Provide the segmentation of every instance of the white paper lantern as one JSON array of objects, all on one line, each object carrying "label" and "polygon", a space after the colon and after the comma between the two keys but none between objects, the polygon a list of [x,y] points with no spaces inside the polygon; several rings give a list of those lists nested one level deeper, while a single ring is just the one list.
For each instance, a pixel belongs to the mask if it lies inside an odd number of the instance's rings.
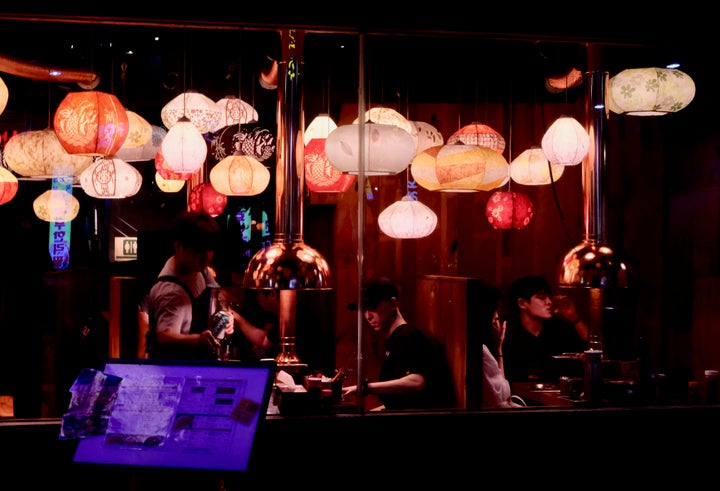
[{"label": "white paper lantern", "polygon": [[394,203],[380,213],[378,217],[378,224],[382,232],[391,237],[400,239],[419,238],[425,237],[431,234],[435,229],[437,225],[437,216],[430,208],[406,194],[401,200]]},{"label": "white paper lantern", "polygon": [[623,70],[608,80],[608,108],[615,113],[642,116],[662,115],[680,110],[687,106],[693,99],[695,94],[695,85],[691,77],[678,69],[654,68],[636,68]]},{"label": "white paper lantern", "polygon": [[[378,124],[369,123],[365,125],[364,141],[365,145],[365,175],[389,175],[396,174],[407,168],[415,153],[415,143],[408,132],[394,125]],[[360,124],[353,124],[340,126],[329,134],[325,144],[325,152],[330,163],[341,172],[352,174],[358,174],[360,165]]]},{"label": "white paper lantern", "polygon": [[257,112],[252,105],[235,96],[227,96],[215,102],[220,112],[220,117],[216,126],[210,131],[215,132],[227,126],[257,122],[259,117]]},{"label": "white paper lantern", "polygon": [[553,122],[547,130],[542,139],[541,145],[545,155],[550,162],[554,164],[567,165],[575,165],[581,163],[589,151],[590,138],[584,127],[575,118],[568,116],[561,116]]},{"label": "white paper lantern", "polygon": [[527,185],[545,185],[557,180],[562,176],[565,166],[560,164],[549,164],[548,160],[545,155],[543,149],[537,146],[534,146],[520,153],[510,164],[510,176],[512,180],[520,184]]},{"label": "white paper lantern", "polygon": [[36,216],[41,219],[48,222],[65,222],[73,220],[79,212],[79,201],[72,194],[60,189],[51,189],[43,193],[34,200],[33,207]]},{"label": "white paper lantern", "polygon": [[201,134],[207,133],[216,129],[220,123],[222,115],[221,111],[217,104],[210,98],[196,91],[187,91],[177,96],[164,106],[161,110],[161,118],[163,123],[169,130],[184,117],[188,118],[195,126]]},{"label": "white paper lantern", "polygon": [[129,164],[118,158],[99,158],[80,174],[79,180],[82,188],[90,197],[106,199],[118,199],[133,196],[139,191],[142,183],[142,176],[139,171]]},{"label": "white paper lantern", "polygon": [[200,131],[186,118],[181,118],[168,132],[161,145],[162,154],[167,164],[173,171],[181,173],[192,173],[200,169],[205,161],[207,154],[207,145]]}]

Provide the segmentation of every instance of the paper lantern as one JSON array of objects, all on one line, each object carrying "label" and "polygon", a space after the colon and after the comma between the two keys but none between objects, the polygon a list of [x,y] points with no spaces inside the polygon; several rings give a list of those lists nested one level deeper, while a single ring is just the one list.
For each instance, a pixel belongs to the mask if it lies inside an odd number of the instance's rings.
[{"label": "paper lantern", "polygon": [[99,158],[80,174],[79,180],[82,188],[90,197],[106,199],[118,199],[133,196],[140,190],[142,182],[142,176],[139,171],[129,164],[118,158]]},{"label": "paper lantern", "polygon": [[65,222],[73,220],[79,212],[79,201],[71,194],[66,191],[58,189],[51,189],[43,193],[34,200],[33,207],[36,216],[41,219],[48,222]]},{"label": "paper lantern", "polygon": [[416,142],[416,155],[430,147],[442,145],[444,142],[442,134],[432,125],[428,123],[420,121],[410,121],[413,128],[412,133],[413,138]]},{"label": "paper lantern", "polygon": [[4,204],[12,200],[17,193],[19,182],[16,176],[8,170],[0,166],[0,205]]},{"label": "paper lantern", "polygon": [[529,197],[524,193],[505,191],[497,191],[492,194],[486,205],[486,216],[490,224],[496,229],[511,229],[509,228],[521,229],[528,225],[533,215],[533,206]]},{"label": "paper lantern", "polygon": [[149,122],[133,111],[125,110],[128,117],[128,126],[129,128],[127,136],[124,142],[120,148],[120,150],[141,147],[147,143],[151,138],[153,130]]},{"label": "paper lantern", "polygon": [[400,239],[419,238],[425,237],[431,234],[435,229],[437,225],[437,216],[430,208],[408,195],[406,195],[401,200],[394,203],[380,213],[378,217],[378,224],[382,232],[391,237]]},{"label": "paper lantern", "polygon": [[480,123],[472,123],[462,127],[451,135],[447,140],[448,145],[453,144],[478,145],[490,148],[502,154],[506,146],[505,140],[500,133],[488,125]]},{"label": "paper lantern", "polygon": [[[415,153],[416,144],[408,132],[393,125],[369,123],[365,125],[364,145],[365,157],[365,175],[392,175],[400,172],[407,168]],[[325,152],[330,163],[342,173],[358,174],[360,165],[359,124],[352,124],[340,126],[329,134],[325,144]]]},{"label": "paper lantern", "polygon": [[161,146],[163,140],[167,134],[167,130],[157,125],[151,125],[151,135],[148,141],[140,147],[128,148],[123,145],[113,157],[119,158],[127,162],[136,162],[153,160]]},{"label": "paper lantern", "polygon": [[303,136],[304,144],[307,146],[312,139],[326,139],[331,132],[337,129],[337,125],[333,119],[327,114],[318,114],[305,129]]},{"label": "paper lantern", "polygon": [[228,196],[251,196],[259,194],[267,188],[270,180],[270,172],[265,166],[252,157],[245,155],[234,155],[225,158],[213,167],[210,172],[210,181],[214,189],[218,192]]},{"label": "paper lantern", "polygon": [[208,166],[212,166],[226,157],[233,155],[249,155],[262,163],[274,154],[276,148],[274,135],[266,128],[255,123],[239,126],[228,126],[214,133],[206,135],[208,149],[207,156]]},{"label": "paper lantern", "polygon": [[183,118],[187,118],[196,128],[202,134],[207,133],[217,129],[222,117],[222,112],[218,105],[210,98],[196,91],[187,91],[175,97],[161,109],[161,120],[167,129],[171,131],[175,124]]},{"label": "paper lantern", "polygon": [[559,180],[564,171],[565,166],[560,164],[549,164],[548,160],[545,155],[543,149],[537,146],[534,146],[520,153],[510,164],[510,176],[512,180],[520,184],[527,185],[544,185]]},{"label": "paper lantern", "polygon": [[615,113],[642,116],[663,115],[681,110],[693,100],[695,93],[695,85],[691,77],[678,69],[654,68],[637,68],[623,70],[609,80],[607,101],[609,109]]},{"label": "paper lantern", "polygon": [[189,172],[177,172],[171,169],[164,158],[161,149],[157,150],[155,158],[155,167],[157,172],[166,180],[189,180],[199,171]]},{"label": "paper lantern", "polygon": [[188,208],[192,211],[205,211],[213,217],[220,215],[223,211],[227,203],[227,196],[215,190],[211,183],[201,183],[193,188],[188,199]]},{"label": "paper lantern", "polygon": [[114,155],[122,146],[127,136],[129,129],[129,120],[125,109],[115,95],[97,91],[69,92],[57,107],[54,118],[54,129],[60,142],[68,153],[73,154],[99,156]]},{"label": "paper lantern", "polygon": [[567,165],[575,165],[581,163],[589,151],[590,138],[584,127],[574,118],[567,116],[561,116],[552,123],[545,133],[542,139],[541,145],[545,155],[550,162],[554,164]]},{"label": "paper lantern", "polygon": [[186,180],[180,180],[166,179],[156,170],[155,176],[155,180],[156,184],[161,191],[168,193],[174,193],[180,191],[184,187]]},{"label": "paper lantern", "polygon": [[502,185],[509,180],[509,165],[503,156],[498,152],[483,146],[454,144],[456,145],[443,145],[429,148],[417,155],[412,161],[411,172],[418,185],[430,190],[437,190],[449,192],[468,192],[490,190]]},{"label": "paper lantern", "polygon": [[220,117],[216,127],[210,131],[215,132],[227,126],[257,122],[259,117],[257,112],[252,105],[235,96],[229,95],[215,102],[220,112]]},{"label": "paper lantern", "polygon": [[344,174],[334,167],[329,161],[325,152],[325,146],[326,138],[313,138],[305,147],[304,155],[305,181],[306,186],[310,191],[317,192],[344,192],[348,190],[356,180],[356,176],[352,174]]},{"label": "paper lantern", "polygon": [[9,97],[9,92],[7,86],[4,81],[0,77],[0,114],[2,114],[6,107]]},{"label": "paper lantern", "polygon": [[77,176],[93,162],[93,157],[84,155],[73,155],[68,153],[61,144],[56,133],[51,129],[45,129],[18,133],[9,138],[5,146],[4,155],[8,167],[19,175],[29,177],[43,177],[59,175],[72,176]]},{"label": "paper lantern", "polygon": [[199,170],[205,161],[207,154],[207,145],[200,131],[187,118],[183,117],[172,126],[163,140],[161,144],[162,153],[166,163],[173,171],[181,173],[192,173]]},{"label": "paper lantern", "polygon": [[[405,131],[409,134],[412,135],[414,128],[410,121],[409,121],[397,111],[391,108],[383,107],[374,107],[365,112],[365,122],[379,124],[395,126]],[[359,120],[357,117],[353,122],[353,124],[359,124]]]}]

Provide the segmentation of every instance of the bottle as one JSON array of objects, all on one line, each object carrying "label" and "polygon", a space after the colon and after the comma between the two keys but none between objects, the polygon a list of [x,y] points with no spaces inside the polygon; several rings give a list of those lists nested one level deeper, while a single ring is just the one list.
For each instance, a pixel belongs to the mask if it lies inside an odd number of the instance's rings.
[{"label": "bottle", "polygon": [[717,370],[704,370],[705,382],[705,404],[718,404],[719,400],[720,390],[720,372]]}]

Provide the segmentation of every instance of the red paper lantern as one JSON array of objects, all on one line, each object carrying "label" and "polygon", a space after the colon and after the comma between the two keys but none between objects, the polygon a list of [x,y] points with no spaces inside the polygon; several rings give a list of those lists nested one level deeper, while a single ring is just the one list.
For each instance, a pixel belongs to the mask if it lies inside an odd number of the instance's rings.
[{"label": "red paper lantern", "polygon": [[305,182],[308,189],[314,192],[332,192],[339,193],[347,191],[356,180],[356,176],[351,174],[344,174],[333,166],[328,160],[324,150],[326,138],[312,138],[305,147],[304,157],[305,175]]},{"label": "red paper lantern", "polygon": [[97,91],[69,92],[58,107],[54,117],[54,129],[62,145],[68,153],[73,154],[100,156],[114,156],[124,143],[129,131],[129,120],[125,109],[115,95]]},{"label": "red paper lantern", "polygon": [[205,211],[214,217],[220,215],[223,211],[227,203],[227,196],[215,190],[210,183],[201,183],[193,188],[190,194],[189,199],[188,206],[191,211]]},{"label": "red paper lantern", "polygon": [[7,203],[13,199],[17,192],[19,184],[17,177],[8,170],[0,166],[0,205]]},{"label": "red paper lantern", "polygon": [[524,193],[505,191],[497,191],[491,195],[486,206],[486,216],[490,224],[496,229],[511,229],[509,228],[521,229],[528,225],[533,215],[533,206],[529,197]]}]

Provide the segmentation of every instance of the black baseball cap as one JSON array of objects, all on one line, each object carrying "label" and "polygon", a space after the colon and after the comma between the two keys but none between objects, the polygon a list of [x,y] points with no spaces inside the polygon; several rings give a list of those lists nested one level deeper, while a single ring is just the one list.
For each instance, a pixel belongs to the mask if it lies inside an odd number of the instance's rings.
[{"label": "black baseball cap", "polygon": [[[368,280],[364,284],[362,290],[362,306],[363,310],[375,310],[381,301],[388,301],[394,298],[399,300],[399,290],[391,280],[385,277],[379,277]],[[357,303],[352,303],[347,305],[349,310],[358,310]]]}]

